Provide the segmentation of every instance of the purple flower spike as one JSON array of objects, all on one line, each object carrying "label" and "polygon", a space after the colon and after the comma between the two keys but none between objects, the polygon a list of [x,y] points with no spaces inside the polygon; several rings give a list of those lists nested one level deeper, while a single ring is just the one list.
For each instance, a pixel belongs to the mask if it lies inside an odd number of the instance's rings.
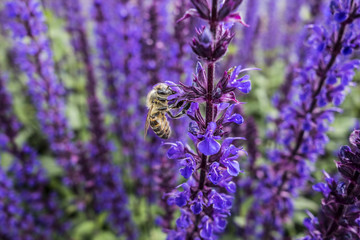
[{"label": "purple flower spike", "polygon": [[[172,144],[168,152],[168,157],[179,162],[181,175],[188,179],[183,192],[176,189],[167,194],[170,204],[174,203],[181,208],[181,215],[177,222],[177,227],[175,231],[166,231],[169,239],[183,240],[188,239],[198,240],[203,239],[217,239],[227,226],[226,216],[230,216],[233,197],[229,195],[235,193],[237,187],[232,177],[241,173],[237,159],[242,148],[233,146],[232,142],[242,137],[225,137],[231,125],[244,123],[244,119],[240,114],[231,112],[236,104],[240,103],[236,98],[235,92],[237,88],[244,93],[248,93],[251,89],[250,81],[248,76],[237,77],[241,73],[252,69],[241,69],[241,67],[233,68],[228,71],[224,71],[222,78],[217,81],[216,76],[216,63],[226,54],[228,47],[234,36],[231,25],[225,22],[238,22],[245,24],[236,10],[243,0],[212,1],[202,0],[198,1],[193,0],[194,9],[187,11],[181,20],[190,17],[199,17],[206,20],[210,25],[197,29],[196,35],[191,43],[192,50],[203,63],[197,62],[196,68],[191,85],[181,83],[177,86],[176,93],[171,101],[177,103],[184,103],[187,109],[187,116],[191,121],[188,128],[188,135],[193,142],[194,150],[189,147],[181,147],[177,144]],[[202,111],[204,105],[206,111]],[[175,89],[172,83],[171,87]]]},{"label": "purple flower spike", "polygon": [[208,127],[204,136],[205,139],[202,141],[198,143],[198,148],[204,155],[208,156],[213,155],[219,152],[221,145],[215,140],[219,140],[221,138],[213,135],[216,128],[216,124],[215,122],[211,122]]},{"label": "purple flower spike", "polygon": [[[325,147],[329,140],[327,133],[330,128],[330,123],[338,109],[333,107],[341,104],[353,84],[351,81],[354,76],[355,69],[359,67],[355,56],[341,54],[341,50],[359,40],[360,28],[359,1],[352,1],[332,0],[327,12],[329,13],[322,25],[315,24],[308,27],[310,34],[307,40],[305,55],[299,57],[299,61],[296,65],[296,71],[292,70],[292,83],[287,86],[286,95],[284,102],[279,111],[279,117],[274,119],[274,123],[278,126],[274,132],[269,134],[271,138],[275,140],[277,146],[269,151],[269,158],[274,162],[269,166],[262,166],[258,169],[262,177],[255,189],[256,195],[252,208],[249,212],[246,227],[252,236],[262,236],[269,239],[285,237],[284,225],[294,214],[293,200],[304,187],[311,178],[312,167],[306,161],[314,162],[325,153]],[[337,228],[336,224],[347,225],[349,220],[339,219],[339,214],[334,206],[324,206],[324,210],[319,216],[319,221],[330,215],[335,222],[331,224],[326,218],[321,229],[328,232],[320,237],[308,238],[310,239],[359,239],[359,237],[348,236],[344,237],[343,233],[350,233],[351,229],[344,231],[338,235],[333,235]],[[318,184],[313,187],[329,198],[329,205],[335,199],[343,199],[338,194],[333,198],[335,190],[345,194],[343,185],[333,186],[335,181],[330,179],[326,182],[328,189],[325,184]],[[345,178],[353,178],[354,172],[346,161],[336,163],[340,172]],[[351,151],[344,149],[340,154],[349,156]],[[251,240],[251,236],[245,236]]]}]

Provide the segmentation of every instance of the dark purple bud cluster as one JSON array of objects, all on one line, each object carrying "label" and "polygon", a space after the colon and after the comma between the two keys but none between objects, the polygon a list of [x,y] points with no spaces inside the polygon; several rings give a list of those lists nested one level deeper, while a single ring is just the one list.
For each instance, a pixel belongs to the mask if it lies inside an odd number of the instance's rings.
[{"label": "dark purple bud cluster", "polygon": [[190,17],[199,17],[205,20],[209,21],[210,26],[213,27],[216,22],[238,22],[246,26],[248,26],[242,20],[240,14],[236,11],[238,7],[242,2],[244,0],[225,0],[223,3],[216,6],[216,10],[214,13],[212,7],[210,7],[208,0],[191,0],[195,8],[196,9],[189,9],[182,18],[177,21],[180,21]]},{"label": "dark purple bud cluster", "polygon": [[219,30],[219,36],[216,42],[216,45],[213,44],[213,39],[212,34],[209,29],[204,27],[201,29],[197,30],[197,37],[192,40],[191,46],[195,54],[200,58],[207,61],[215,61],[222,57],[226,53],[228,45],[233,38],[234,34],[230,32],[230,30],[222,26]]},{"label": "dark purple bud cluster", "polygon": [[336,180],[325,173],[326,183],[319,183],[313,186],[313,189],[322,193],[324,197],[321,202],[321,208],[318,214],[318,217],[315,217],[309,212],[310,217],[304,220],[304,225],[308,228],[309,235],[303,239],[309,240],[332,239],[347,239],[351,240],[360,239],[359,227],[360,225],[360,130],[354,130],[350,136],[350,142],[353,146],[352,147],[346,146],[341,147],[338,154],[339,161],[336,162],[337,168],[342,177],[342,180]]}]

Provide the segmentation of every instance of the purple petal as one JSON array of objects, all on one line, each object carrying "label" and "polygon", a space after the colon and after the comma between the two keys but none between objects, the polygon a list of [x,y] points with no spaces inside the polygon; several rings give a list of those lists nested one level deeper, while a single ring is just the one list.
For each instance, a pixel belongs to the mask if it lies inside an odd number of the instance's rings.
[{"label": "purple petal", "polygon": [[208,239],[212,237],[212,226],[210,222],[211,221],[206,221],[203,227],[200,232],[200,236],[205,239]]},{"label": "purple petal", "polygon": [[185,13],[181,18],[177,20],[177,23],[191,17],[195,17],[193,16],[199,17],[199,14],[197,10],[195,9],[189,9],[189,10],[185,12]]},{"label": "purple petal", "polygon": [[198,143],[198,148],[200,152],[207,156],[213,155],[219,152],[220,148],[221,147],[219,143],[214,140],[215,139],[208,137],[204,137],[206,138],[202,141]]},{"label": "purple petal", "polygon": [[195,202],[191,207],[192,212],[196,215],[201,213],[202,209],[202,204],[199,202]]},{"label": "purple petal", "polygon": [[210,122],[207,128],[207,131],[214,131],[216,128],[216,123],[214,122]]},{"label": "purple petal", "polygon": [[243,117],[239,114],[233,114],[231,117],[226,120],[226,122],[233,122],[237,124],[242,124],[244,121]]},{"label": "purple petal", "polygon": [[323,193],[325,197],[326,196],[327,197],[331,191],[327,184],[323,183],[318,183],[313,186],[313,190]]},{"label": "purple petal", "polygon": [[187,179],[191,176],[193,172],[193,168],[189,166],[186,166],[184,167],[179,170],[181,175],[185,178]]},{"label": "purple petal", "polygon": [[240,173],[240,169],[238,161],[229,161],[228,166],[227,164],[227,169],[228,173],[232,176],[236,176]]},{"label": "purple petal", "polygon": [[230,181],[231,182],[227,183],[226,188],[227,191],[231,193],[235,193],[236,191],[236,184],[234,182]]},{"label": "purple petal", "polygon": [[185,192],[181,192],[175,199],[175,202],[177,206],[182,207],[186,205],[187,203],[187,198],[186,194],[183,193]]}]

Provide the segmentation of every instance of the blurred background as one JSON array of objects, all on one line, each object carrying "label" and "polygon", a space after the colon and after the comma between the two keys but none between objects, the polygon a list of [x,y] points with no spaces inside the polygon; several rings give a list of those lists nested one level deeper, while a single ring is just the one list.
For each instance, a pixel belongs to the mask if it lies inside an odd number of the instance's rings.
[{"label": "blurred background", "polygon": [[[184,180],[172,177],[178,174],[177,164],[166,158],[167,146],[150,131],[147,139],[143,138],[146,115],[145,97],[156,83],[167,81],[190,83],[197,60],[189,45],[196,29],[207,23],[192,18],[176,23],[192,5],[189,0],[148,0],[144,1],[128,0],[38,0],[18,1],[0,1],[0,167],[0,224],[0,239],[72,239],[76,240],[155,239],[166,239],[161,229],[164,224],[173,225],[179,213],[167,205],[162,196]],[[278,117],[277,98],[288,82],[294,69],[302,62],[307,33],[306,25],[325,19],[324,10],[330,1],[323,0],[277,1],[244,0],[239,9],[244,21],[251,26],[234,25],[232,29],[236,34],[225,57],[217,67],[216,74],[220,76],[232,66],[257,67],[262,70],[251,72],[252,92],[239,98],[244,104],[241,110],[246,121],[253,118],[258,132],[257,143],[261,153],[255,164],[267,163],[265,151],[275,144],[266,134],[276,127],[271,119]],[[342,106],[343,112],[337,115],[329,134],[330,141],[325,152],[313,167],[312,184],[323,180],[322,170],[336,174],[334,161],[339,147],[346,144],[350,131],[359,126],[360,108],[360,87],[354,86]],[[316,212],[320,203],[321,195],[312,191],[311,182],[301,195],[295,199],[295,214],[285,229],[293,239],[304,235],[303,221],[306,209]],[[229,220],[227,229],[221,239],[242,239],[237,230],[246,224],[245,217],[253,196],[246,196],[247,200],[239,205]],[[168,142],[179,139],[188,141],[186,120],[176,121],[169,120],[175,132]],[[22,9],[14,6],[18,2],[26,2]],[[354,82],[359,84],[360,76],[357,72]],[[240,165],[246,166],[246,158],[241,158]],[[173,219],[163,218],[171,212]],[[239,133],[245,133],[243,127],[239,127]]]}]

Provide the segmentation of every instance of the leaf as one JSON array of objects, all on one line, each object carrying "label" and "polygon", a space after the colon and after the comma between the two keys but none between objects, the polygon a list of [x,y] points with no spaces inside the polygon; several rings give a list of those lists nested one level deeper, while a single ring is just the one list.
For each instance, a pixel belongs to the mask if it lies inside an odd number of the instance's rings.
[{"label": "leaf", "polygon": [[93,240],[117,240],[117,238],[113,233],[106,231],[105,232],[101,232],[96,234],[93,238]]},{"label": "leaf", "polygon": [[75,239],[82,239],[87,236],[92,235],[95,230],[96,226],[95,222],[91,221],[85,221],[79,224],[79,225],[75,227],[74,231],[74,235]]},{"label": "leaf", "polygon": [[0,155],[0,168],[4,169],[2,170],[7,170],[13,162],[13,157],[9,154],[5,152],[2,152]]},{"label": "leaf", "polygon": [[315,202],[312,200],[303,197],[299,197],[294,200],[294,208],[298,210],[306,210],[317,211],[319,206],[317,202]]},{"label": "leaf", "polygon": [[107,220],[108,214],[108,212],[103,212],[101,213],[100,213],[96,220],[96,223],[98,224],[96,224],[98,228],[100,228],[104,225],[106,220]]},{"label": "leaf", "polygon": [[150,240],[165,240],[166,238],[166,234],[162,232],[163,231],[159,228],[153,228],[150,233]]},{"label": "leaf", "polygon": [[43,166],[46,170],[50,178],[60,176],[62,176],[64,172],[62,168],[55,162],[54,158],[53,158],[50,156],[41,156],[43,157],[39,157],[41,161]]},{"label": "leaf", "polygon": [[237,226],[244,227],[246,224],[246,217],[238,216],[234,218],[234,221]]},{"label": "leaf", "polygon": [[67,114],[71,128],[76,129],[81,129],[82,125],[82,121],[81,120],[82,118],[78,108],[76,105],[72,104],[68,103],[70,104],[67,104]]}]

